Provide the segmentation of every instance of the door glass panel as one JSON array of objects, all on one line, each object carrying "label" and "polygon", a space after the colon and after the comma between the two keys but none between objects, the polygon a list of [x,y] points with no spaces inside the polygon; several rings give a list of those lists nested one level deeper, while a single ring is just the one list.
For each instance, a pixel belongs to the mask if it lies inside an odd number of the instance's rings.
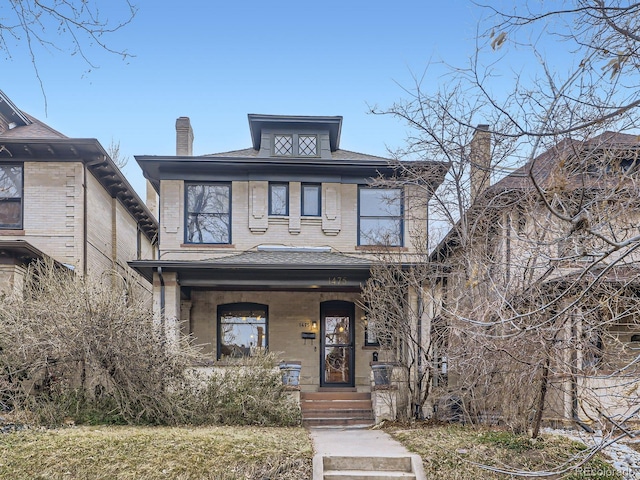
[{"label": "door glass panel", "polygon": [[346,345],[350,343],[349,321],[349,317],[335,316],[331,317],[325,317],[325,345]]},{"label": "door glass panel", "polygon": [[351,320],[350,316],[336,315],[328,315],[323,318],[324,324],[323,352],[324,360],[323,384],[350,384],[352,381],[351,375],[352,353],[353,348],[351,330]]},{"label": "door glass panel", "polygon": [[325,349],[325,383],[346,383],[350,382],[350,361],[351,347],[337,346],[339,347],[331,347],[327,346]]}]

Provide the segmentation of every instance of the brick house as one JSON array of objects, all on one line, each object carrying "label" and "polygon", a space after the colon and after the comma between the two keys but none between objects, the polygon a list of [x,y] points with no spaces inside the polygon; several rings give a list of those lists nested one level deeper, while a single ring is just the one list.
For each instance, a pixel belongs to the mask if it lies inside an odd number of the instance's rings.
[{"label": "brick house", "polygon": [[[405,216],[411,197],[407,190],[374,188],[369,184],[373,178],[394,176],[397,172],[388,159],[339,149],[343,117],[248,115],[252,146],[247,149],[201,156],[192,156],[193,131],[188,118],[182,117],[176,121],[177,143],[176,156],[135,156],[158,198],[160,224],[158,260],[133,261],[129,264],[153,282],[155,310],[170,337],[190,333],[215,365],[262,351],[280,352],[283,360],[301,363],[300,386],[303,392],[313,392],[322,387],[369,391],[372,355],[379,347],[368,337],[359,302],[362,284],[368,279],[373,253],[382,244],[398,252],[413,252],[409,233],[417,229],[427,235],[426,198],[422,198],[421,216]],[[446,169],[441,162],[413,162],[427,169],[434,185],[441,183]]]},{"label": "brick house", "polygon": [[128,267],[127,261],[142,258],[154,258],[157,232],[157,221],[97,140],[69,138],[17,108],[4,93],[0,90],[0,289],[19,289],[27,265],[35,259],[50,258],[82,275],[99,275],[104,271],[113,269],[133,274],[141,286],[149,292],[151,284]]},{"label": "brick house", "polygon": [[[474,139],[477,154],[471,172],[472,205],[466,212],[466,232],[459,223],[431,254],[433,263],[440,266],[442,277],[434,288],[431,323],[456,331],[457,317],[476,321],[484,333],[489,332],[510,339],[504,345],[519,345],[515,356],[497,355],[491,374],[493,379],[508,378],[516,362],[530,362],[531,377],[521,376],[538,384],[546,373],[544,417],[549,420],[570,420],[585,422],[607,415],[616,421],[637,420],[640,371],[637,366],[637,351],[640,344],[640,281],[639,256],[636,251],[639,219],[637,207],[639,136],[607,132],[584,141],[565,139],[492,185],[488,183],[491,170],[491,138],[487,126],[478,126]],[[456,332],[443,339],[443,351],[452,346],[457,358],[450,358],[444,376],[443,391],[461,393],[459,378],[474,371],[463,367],[465,344],[474,335]],[[499,395],[492,395],[494,402],[468,408],[488,418],[501,415]],[[541,334],[536,337],[527,335],[527,329]],[[467,247],[462,247],[462,234],[467,236]],[[538,368],[548,357],[548,368]],[[470,265],[474,266],[471,272],[463,270]],[[499,389],[499,380],[491,385]]]}]

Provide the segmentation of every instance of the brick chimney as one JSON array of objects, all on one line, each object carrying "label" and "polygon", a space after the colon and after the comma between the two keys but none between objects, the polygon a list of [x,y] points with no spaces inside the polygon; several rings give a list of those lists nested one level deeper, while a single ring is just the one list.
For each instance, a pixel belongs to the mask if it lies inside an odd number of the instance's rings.
[{"label": "brick chimney", "polygon": [[473,138],[470,145],[470,184],[471,204],[475,203],[479,195],[487,189],[490,185],[491,163],[491,134],[489,130],[489,125],[483,124],[479,124],[476,128]]},{"label": "brick chimney", "polygon": [[193,156],[193,144],[194,136],[189,117],[179,117],[176,121],[176,156]]}]

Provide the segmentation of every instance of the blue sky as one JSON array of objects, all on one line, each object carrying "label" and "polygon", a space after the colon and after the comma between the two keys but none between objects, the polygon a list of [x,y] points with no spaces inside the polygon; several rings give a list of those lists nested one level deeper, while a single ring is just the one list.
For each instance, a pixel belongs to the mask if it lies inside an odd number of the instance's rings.
[{"label": "blue sky", "polygon": [[[131,157],[124,173],[142,196],[145,184],[133,155],[175,155],[175,119],[180,116],[190,116],[195,133],[194,154],[198,155],[250,147],[247,113],[344,116],[341,148],[385,156],[387,148],[401,148],[407,127],[390,117],[368,115],[368,105],[388,106],[405,95],[401,86],[412,86],[411,73],[421,74],[429,64],[427,82],[435,85],[442,81],[439,60],[461,65],[473,53],[475,29],[482,12],[469,1],[432,2],[423,0],[397,0],[393,3],[374,0],[328,0],[324,2],[262,1],[225,2],[196,0],[171,1],[138,0],[138,12],[133,22],[107,39],[113,49],[124,49],[136,56],[125,60],[93,48],[87,54],[99,68],[92,69],[82,60],[63,51],[39,50],[37,59],[47,99],[47,109],[30,60],[20,45],[13,47],[11,58],[0,57],[1,89],[22,109],[70,137],[97,138],[106,148],[113,139],[120,142],[122,153]],[[108,11],[121,0],[103,1],[103,14],[117,15],[117,11]]]}]

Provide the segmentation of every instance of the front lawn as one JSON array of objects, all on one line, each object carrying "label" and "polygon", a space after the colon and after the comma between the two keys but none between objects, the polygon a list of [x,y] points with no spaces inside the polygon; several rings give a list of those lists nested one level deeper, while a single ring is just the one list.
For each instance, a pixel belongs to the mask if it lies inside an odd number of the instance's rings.
[{"label": "front lawn", "polygon": [[229,427],[170,428],[166,427],[73,427],[62,429],[37,431],[29,430],[0,435],[0,478],[16,480],[52,479],[81,480],[103,479],[118,480],[140,479],[205,480],[269,479],[298,480],[311,479],[313,449],[307,433],[303,428]]},{"label": "front lawn", "polygon": [[[476,429],[468,426],[440,425],[411,428],[392,426],[384,429],[391,435],[406,446],[409,450],[418,454],[422,457],[427,478],[435,480],[485,480],[519,478],[481,468],[479,465],[487,465],[502,469],[516,469],[530,471],[553,470],[586,450],[584,445],[562,437],[543,435],[534,441],[525,436],[518,436],[502,430]],[[550,475],[542,478],[574,480],[582,479],[599,480],[622,480],[623,477],[599,456],[589,462],[578,470],[562,475]]]}]

